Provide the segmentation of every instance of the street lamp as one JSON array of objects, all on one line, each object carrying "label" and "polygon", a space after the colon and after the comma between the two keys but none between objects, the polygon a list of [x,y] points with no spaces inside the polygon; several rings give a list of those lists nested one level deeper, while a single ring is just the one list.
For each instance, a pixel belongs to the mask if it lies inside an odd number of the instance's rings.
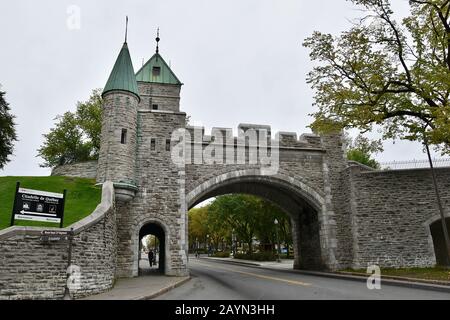
[{"label": "street lamp", "polygon": [[278,223],[279,223],[277,219],[275,218],[274,222],[276,229],[277,245],[277,262],[281,262],[280,255],[280,245],[278,229]]},{"label": "street lamp", "polygon": [[232,243],[232,251],[233,259],[236,254],[236,237],[234,231],[234,229],[232,229],[232,235],[231,239]]},{"label": "street lamp", "polygon": [[194,247],[195,253],[195,257],[198,258],[199,256],[199,244],[198,237],[196,237],[195,240],[195,247],[194,245],[195,249]]}]

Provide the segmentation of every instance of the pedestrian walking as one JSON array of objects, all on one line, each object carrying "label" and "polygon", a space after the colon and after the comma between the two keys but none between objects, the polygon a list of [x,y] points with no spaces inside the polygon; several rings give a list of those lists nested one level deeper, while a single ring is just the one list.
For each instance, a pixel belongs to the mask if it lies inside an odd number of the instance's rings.
[{"label": "pedestrian walking", "polygon": [[152,250],[151,249],[148,253],[148,258],[150,267],[154,266],[153,265],[154,259],[154,254]]}]

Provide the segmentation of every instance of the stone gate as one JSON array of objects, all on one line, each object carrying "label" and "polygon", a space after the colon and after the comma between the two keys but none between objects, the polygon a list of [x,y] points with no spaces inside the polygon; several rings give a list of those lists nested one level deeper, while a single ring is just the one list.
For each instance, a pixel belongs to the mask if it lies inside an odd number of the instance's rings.
[{"label": "stone gate", "polygon": [[[98,182],[110,181],[114,183],[117,201],[119,246],[117,272],[119,276],[136,276],[138,272],[138,253],[141,229],[148,224],[154,224],[164,230],[165,274],[179,275],[188,273],[187,210],[208,198],[227,193],[246,193],[261,196],[280,206],[291,218],[293,229],[295,268],[335,270],[341,268],[364,266],[368,263],[425,266],[433,265],[436,261],[430,226],[423,224],[436,214],[429,172],[416,171],[402,187],[408,194],[396,189],[395,179],[403,179],[405,173],[379,172],[346,160],[341,134],[327,135],[304,134],[299,137],[293,132],[280,132],[272,136],[270,126],[240,124],[235,136],[230,128],[213,128],[211,134],[206,135],[203,128],[186,126],[186,114],[180,110],[180,92],[182,84],[158,52],[135,74],[127,46],[125,42],[103,92],[104,99],[101,147],[97,173]],[[444,169],[440,171],[441,189],[448,209],[449,171]],[[420,192],[427,206],[423,211],[416,198]],[[401,205],[393,197],[397,195],[405,198]],[[364,179],[371,180],[371,185],[362,186]],[[388,221],[397,221],[396,225],[388,226]],[[361,192],[367,192],[367,197],[360,198]],[[385,202],[388,191],[390,202]]]},{"label": "stone gate", "polygon": [[[188,273],[188,210],[205,199],[227,193],[244,193],[256,195],[272,201],[285,211],[291,218],[295,260],[294,268],[329,270],[345,268],[363,268],[370,264],[393,267],[426,267],[442,262],[442,234],[430,171],[425,169],[380,171],[346,160],[341,134],[320,135],[283,132],[272,134],[269,125],[240,124],[234,135],[231,129],[213,128],[211,134],[205,134],[204,128],[186,126],[186,113],[180,111],[180,93],[182,84],[158,52],[135,74],[127,44],[124,43],[103,92],[102,127],[99,160],[54,168],[53,175],[95,177],[103,187],[102,202],[93,214],[74,225],[79,244],[74,253],[73,263],[82,266],[81,286],[75,291],[77,297],[108,290],[116,278],[138,276],[140,243],[143,236],[151,232],[160,238],[161,270],[168,275],[184,275]],[[64,291],[66,270],[64,263],[66,249],[58,245],[46,246],[38,241],[40,228],[15,226],[0,231],[0,298],[62,298]],[[439,189],[450,228],[450,168],[438,168],[437,172]],[[39,259],[45,259],[46,272],[34,267]]]}]

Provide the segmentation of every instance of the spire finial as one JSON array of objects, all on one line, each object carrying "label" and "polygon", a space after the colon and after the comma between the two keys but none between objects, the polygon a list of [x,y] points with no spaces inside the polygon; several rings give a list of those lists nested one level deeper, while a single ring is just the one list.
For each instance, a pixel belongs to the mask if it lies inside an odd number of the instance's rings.
[{"label": "spire finial", "polygon": [[126,16],[126,23],[125,38],[125,43],[127,43],[127,38],[128,24],[128,16]]},{"label": "spire finial", "polygon": [[157,36],[155,40],[156,40],[157,44],[156,49],[156,53],[159,53],[159,43],[160,39],[159,34],[159,28],[158,26],[157,32]]}]

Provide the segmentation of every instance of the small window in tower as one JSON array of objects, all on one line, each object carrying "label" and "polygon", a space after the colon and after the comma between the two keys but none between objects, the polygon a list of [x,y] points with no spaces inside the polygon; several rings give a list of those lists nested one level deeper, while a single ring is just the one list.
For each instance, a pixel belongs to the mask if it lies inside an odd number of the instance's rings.
[{"label": "small window in tower", "polygon": [[151,140],[151,151],[155,151],[156,147],[156,140],[157,139],[153,138]]},{"label": "small window in tower", "polygon": [[152,75],[155,76],[160,76],[161,70],[161,68],[159,67],[153,67],[152,71]]},{"label": "small window in tower", "polygon": [[121,142],[122,144],[126,144],[127,142],[127,129],[122,129],[121,138]]},{"label": "small window in tower", "polygon": [[166,151],[170,151],[171,145],[171,140],[170,139],[166,139]]},{"label": "small window in tower", "polygon": [[153,104],[152,107],[153,110],[158,110],[158,105],[157,104]]}]

